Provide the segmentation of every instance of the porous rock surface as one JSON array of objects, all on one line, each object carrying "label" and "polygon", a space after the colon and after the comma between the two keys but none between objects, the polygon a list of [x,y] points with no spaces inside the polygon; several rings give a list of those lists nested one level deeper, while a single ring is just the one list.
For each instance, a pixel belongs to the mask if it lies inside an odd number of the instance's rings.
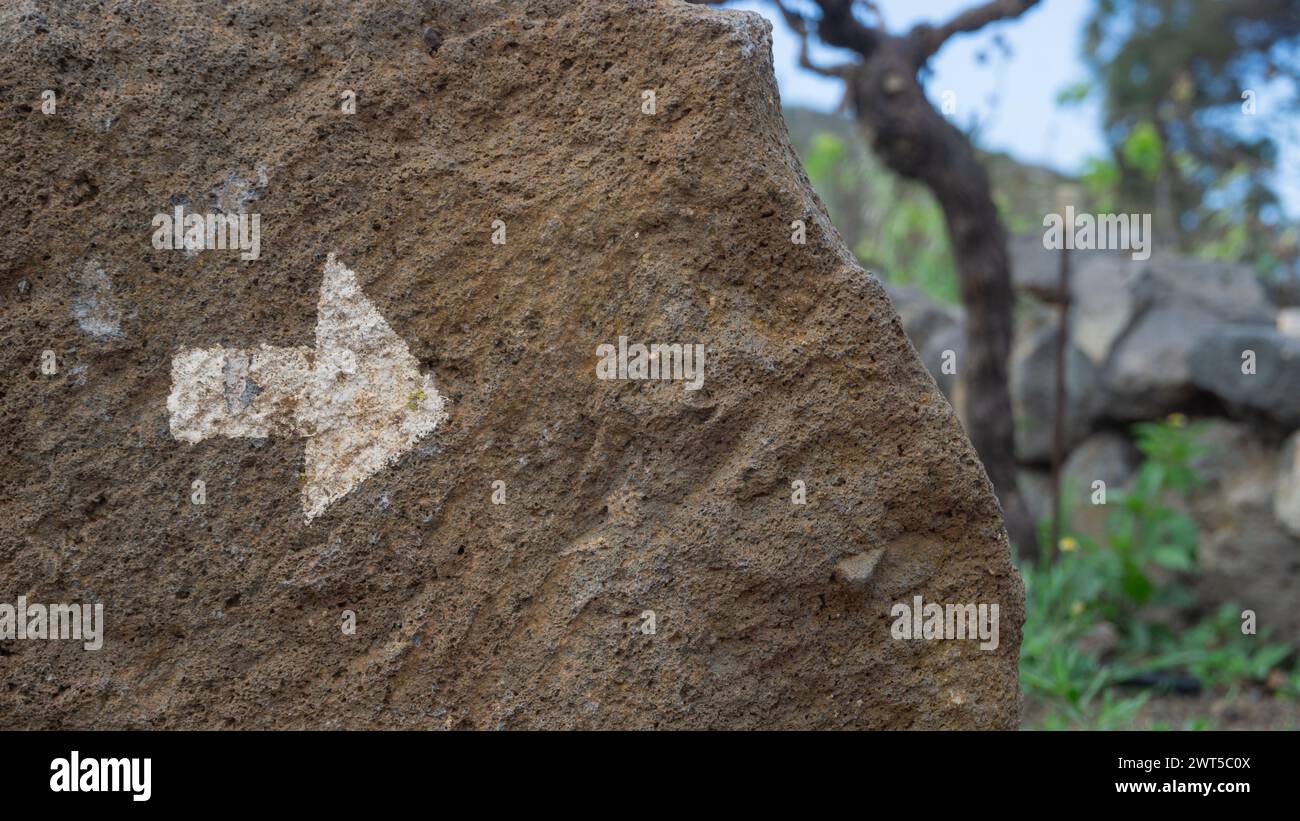
[{"label": "porous rock surface", "polygon": [[[787,141],[771,66],[769,26],[753,14],[646,0],[235,2],[53,4],[21,0],[0,14],[0,165],[3,398],[0,407],[0,601],[103,602],[106,626],[102,651],[68,641],[0,641],[0,726],[8,728],[572,728],[1009,728],[1019,717],[1017,662],[1024,597],[991,488],[953,413],[907,340],[884,290],[844,249]],[[335,252],[446,398],[447,420],[434,433],[306,524],[298,507],[303,437],[175,439],[167,426],[172,356],[185,347],[312,346],[322,269]],[[707,350],[704,386],[596,379],[596,346],[617,341],[702,343]],[[155,250],[150,219],[180,203],[192,211],[261,214],[261,253]],[[890,608],[919,594],[926,602],[1000,604],[1000,644],[892,639]],[[57,91],[57,113],[41,112],[42,90]],[[807,244],[791,243],[792,221],[806,221]],[[57,353],[57,374],[41,373],[42,351]],[[356,114],[339,110],[343,91],[356,91]],[[791,504],[794,481],[806,483],[807,505]],[[194,480],[206,482],[206,504],[191,502]],[[506,244],[492,243],[494,219],[506,225]],[[341,630],[345,610],[356,614],[355,634]]]}]

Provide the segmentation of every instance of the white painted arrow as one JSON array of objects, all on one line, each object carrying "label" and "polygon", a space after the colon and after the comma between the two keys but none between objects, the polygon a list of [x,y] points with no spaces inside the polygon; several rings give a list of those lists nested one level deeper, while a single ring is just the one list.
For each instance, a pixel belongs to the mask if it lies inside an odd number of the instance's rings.
[{"label": "white painted arrow", "polygon": [[171,434],[193,444],[211,436],[252,437],[295,435],[307,437],[305,471],[301,494],[305,518],[309,522],[354,487],[395,460],[446,419],[445,402],[406,345],[363,294],[353,272],[328,256],[319,298],[314,347],[281,348],[262,345],[254,349],[209,348],[181,350],[172,360],[172,389],[167,401]]}]

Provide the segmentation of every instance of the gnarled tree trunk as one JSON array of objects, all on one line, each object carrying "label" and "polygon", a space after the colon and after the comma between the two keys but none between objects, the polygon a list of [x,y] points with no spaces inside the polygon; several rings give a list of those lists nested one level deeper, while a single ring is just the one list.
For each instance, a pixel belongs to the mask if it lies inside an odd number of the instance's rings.
[{"label": "gnarled tree trunk", "polygon": [[845,73],[855,115],[868,133],[876,153],[895,173],[924,183],[935,196],[944,213],[966,315],[964,356],[957,361],[958,374],[965,382],[965,414],[969,434],[1001,501],[1009,535],[1021,556],[1036,555],[1038,546],[1034,524],[1020,495],[1016,479],[1013,419],[1008,370],[1013,330],[1013,296],[1006,236],[993,201],[988,175],[965,136],[936,111],[925,96],[909,60],[909,39],[887,38],[864,62]]}]

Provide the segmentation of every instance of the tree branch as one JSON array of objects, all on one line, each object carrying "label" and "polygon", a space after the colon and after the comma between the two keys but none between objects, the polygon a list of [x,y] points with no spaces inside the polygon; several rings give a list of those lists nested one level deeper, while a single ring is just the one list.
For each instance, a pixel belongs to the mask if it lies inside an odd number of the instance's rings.
[{"label": "tree branch", "polygon": [[817,25],[817,36],[830,46],[848,49],[866,57],[872,53],[880,42],[883,32],[864,24],[853,15],[853,0],[815,0],[822,13]]},{"label": "tree branch", "polygon": [[783,17],[786,23],[800,37],[799,66],[824,76],[846,79],[852,65],[844,65],[825,67],[816,65],[811,61],[809,45],[809,33],[806,19],[799,14],[792,11],[780,0],[771,0]]},{"label": "tree branch", "polygon": [[962,12],[941,26],[935,27],[928,24],[919,24],[909,32],[908,37],[912,45],[913,59],[918,68],[922,65],[942,47],[946,41],[955,35],[974,32],[990,24],[1018,17],[1037,4],[1040,0],[989,0],[991,1]]}]

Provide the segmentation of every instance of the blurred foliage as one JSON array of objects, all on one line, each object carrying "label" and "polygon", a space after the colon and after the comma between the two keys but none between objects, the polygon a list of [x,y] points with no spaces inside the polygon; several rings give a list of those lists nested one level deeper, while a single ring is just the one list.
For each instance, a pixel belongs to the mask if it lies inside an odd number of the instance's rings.
[{"label": "blurred foliage", "polygon": [[863,264],[894,283],[917,286],[939,301],[956,304],[959,300],[954,264],[946,236],[942,212],[927,189],[884,171],[851,130],[846,134],[821,129],[802,134],[802,154],[810,179],[827,204],[833,221]]},{"label": "blurred foliage", "polygon": [[[1198,535],[1194,522],[1179,509],[1179,502],[1198,482],[1191,461],[1205,449],[1197,440],[1202,429],[1175,416],[1163,422],[1137,424],[1133,432],[1144,459],[1130,491],[1112,496],[1116,508],[1106,525],[1104,544],[1074,534],[1061,539],[1058,555],[1021,568],[1026,588],[1026,621],[1021,651],[1021,680],[1028,697],[1043,709],[1042,728],[1120,729],[1130,727],[1136,714],[1162,683],[1191,680],[1209,689],[1260,685],[1283,676],[1279,695],[1294,695],[1300,675],[1283,671],[1293,661],[1291,646],[1270,641],[1266,633],[1243,635],[1240,606],[1229,603],[1207,613],[1185,582],[1195,578]],[[1123,684],[1136,681],[1155,685],[1155,690],[1136,690]]]},{"label": "blurred foliage", "polygon": [[957,305],[960,300],[955,264],[945,232],[943,212],[928,191],[897,192],[905,183],[890,175],[882,183],[884,201],[896,201],[898,206],[884,213],[879,224],[865,234],[853,247],[855,254],[861,259],[890,274],[890,281],[919,288],[939,301]]},{"label": "blurred foliage", "polygon": [[1087,176],[1095,193],[1104,188],[1115,210],[1156,214],[1157,230],[1174,236],[1164,241],[1190,254],[1254,264],[1260,272],[1276,277],[1297,276],[1297,232],[1281,212],[1275,187],[1280,141],[1300,139],[1293,128],[1300,110],[1300,4],[1294,0],[1097,0],[1085,30],[1085,56],[1095,82],[1070,85],[1057,96],[1062,105],[1076,104],[1095,94],[1102,98],[1105,135],[1112,157],[1095,161]]},{"label": "blurred foliage", "polygon": [[[874,157],[851,119],[800,109],[787,109],[785,113],[791,137],[817,192],[826,205],[833,223],[864,266],[892,283],[920,288],[933,298],[948,304],[959,304],[958,284],[942,210],[926,187],[901,179],[884,168]],[[986,154],[983,159],[990,170],[996,204],[1008,232],[1041,231],[1042,215],[1052,208],[1053,191],[1065,179],[1054,172],[1018,163],[1004,155]]]},{"label": "blurred foliage", "polygon": [[1135,125],[1125,138],[1120,147],[1120,154],[1123,159],[1125,167],[1132,170],[1144,183],[1150,184],[1156,181],[1162,169],[1165,154],[1163,141],[1158,130],[1152,123],[1144,121]]}]

